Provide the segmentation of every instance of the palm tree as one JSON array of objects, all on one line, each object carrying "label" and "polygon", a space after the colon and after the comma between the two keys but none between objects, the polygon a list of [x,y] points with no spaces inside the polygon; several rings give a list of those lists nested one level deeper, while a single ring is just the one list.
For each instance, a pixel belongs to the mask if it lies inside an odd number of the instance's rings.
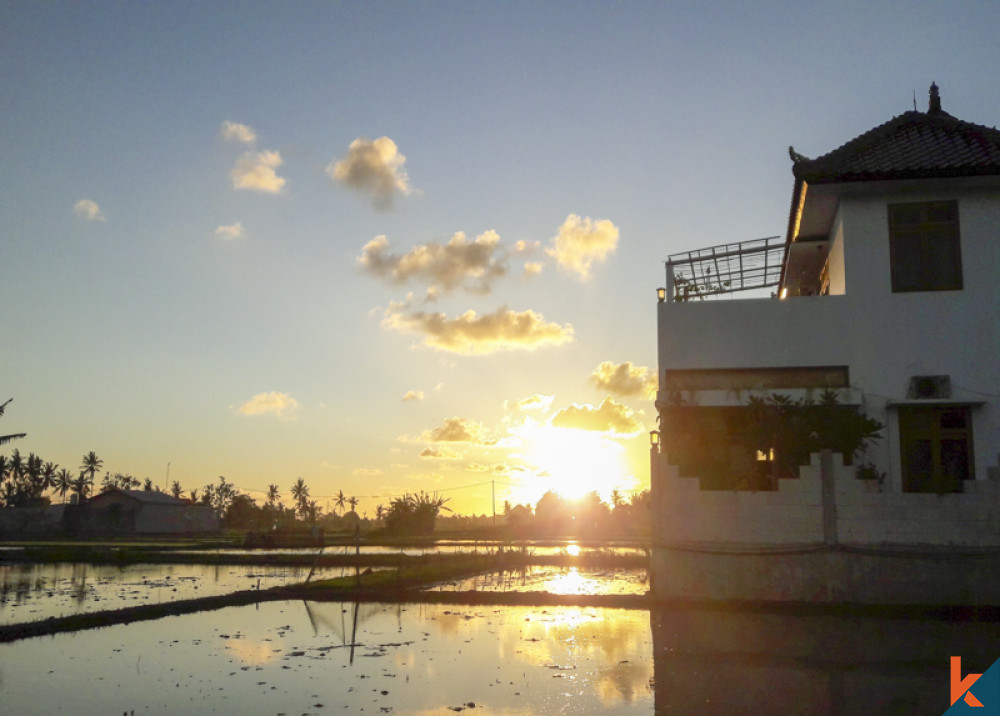
[{"label": "palm tree", "polygon": [[62,501],[65,502],[65,495],[73,489],[73,478],[68,469],[63,468],[58,471],[55,477],[54,487],[59,494]]},{"label": "palm tree", "polygon": [[351,511],[356,512],[356,508],[359,502],[358,498],[354,496],[349,497],[346,502],[350,505]]},{"label": "palm tree", "polygon": [[299,514],[302,519],[306,518],[308,512],[309,490],[303,478],[299,477],[292,486],[291,491],[292,496],[296,503]]},{"label": "palm tree", "polygon": [[93,486],[93,474],[88,475],[87,470],[81,470],[81,471],[73,486],[75,491],[79,497],[79,502],[82,504]]},{"label": "palm tree", "polygon": [[342,512],[347,500],[342,490],[339,490],[334,502],[335,508]]},{"label": "palm tree", "polygon": [[[25,437],[27,433],[18,433],[16,434],[0,435],[0,445],[6,444],[9,441]],[[6,407],[13,399],[11,398],[0,405],[0,416],[2,416]],[[2,479],[1,475],[0,479]]]},{"label": "palm tree", "polygon": [[280,491],[277,485],[273,483],[268,485],[267,496],[267,502],[269,505],[276,506],[280,500]]},{"label": "palm tree", "polygon": [[196,488],[191,490],[190,491],[190,499],[193,503],[197,503],[198,501],[198,489]]},{"label": "palm tree", "polygon": [[179,500],[181,498],[183,491],[181,486],[179,482],[175,480],[171,485],[171,495]]},{"label": "palm tree", "polygon": [[376,518],[379,522],[384,518],[386,511],[385,507],[381,503],[376,506],[375,515],[376,513]]},{"label": "palm tree", "polygon": [[616,487],[611,493],[610,497],[612,504],[613,508],[616,509],[625,503],[623,494]]},{"label": "palm tree", "polygon": [[42,468],[42,477],[44,489],[51,489],[56,487],[56,473],[58,466],[50,461],[44,464]]},{"label": "palm tree", "polygon": [[[99,458],[94,451],[91,451],[84,455],[82,463],[80,467],[83,472],[89,473],[89,484],[92,486],[94,482],[94,477],[97,471],[103,467],[103,460]],[[82,493],[80,497],[84,497]]]}]

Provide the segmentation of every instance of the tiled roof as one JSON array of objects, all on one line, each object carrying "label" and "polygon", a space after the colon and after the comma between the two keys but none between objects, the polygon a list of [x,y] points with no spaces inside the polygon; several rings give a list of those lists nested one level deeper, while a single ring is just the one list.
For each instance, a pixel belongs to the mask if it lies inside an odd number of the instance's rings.
[{"label": "tiled roof", "polygon": [[812,160],[802,158],[792,166],[795,177],[811,183],[847,182],[892,179],[1000,175],[1000,130],[960,120],[932,105],[929,112],[909,111],[865,133],[827,154]]}]

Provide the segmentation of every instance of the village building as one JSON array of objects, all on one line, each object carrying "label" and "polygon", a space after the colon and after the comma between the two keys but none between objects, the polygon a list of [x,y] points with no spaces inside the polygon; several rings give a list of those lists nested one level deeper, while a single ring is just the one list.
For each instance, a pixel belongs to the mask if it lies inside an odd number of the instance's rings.
[{"label": "village building", "polygon": [[210,506],[193,504],[190,500],[175,497],[156,490],[141,490],[110,488],[88,500],[79,510],[63,518],[68,532],[79,534],[98,534],[146,536],[170,534],[190,534],[219,531],[219,520]]},{"label": "village building", "polygon": [[665,287],[658,291],[658,421],[651,458],[654,507],[653,593],[658,596],[764,600],[950,603],[1000,603],[1000,455],[1000,131],[955,118],[943,109],[937,86],[931,85],[928,111],[908,111],[813,160],[790,149],[794,182],[786,235],[692,251],[668,257]]}]

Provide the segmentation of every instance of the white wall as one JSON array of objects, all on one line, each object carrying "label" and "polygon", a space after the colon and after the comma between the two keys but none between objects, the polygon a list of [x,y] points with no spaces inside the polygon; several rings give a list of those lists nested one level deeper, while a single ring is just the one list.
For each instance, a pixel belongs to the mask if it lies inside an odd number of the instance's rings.
[{"label": "white wall", "polygon": [[[905,400],[911,375],[951,375],[953,400],[987,402],[973,411],[976,479],[985,481],[987,468],[997,465],[1000,448],[1000,212],[1000,188],[971,188],[961,183],[944,183],[935,191],[897,189],[893,194],[843,196],[834,225],[832,258],[842,254],[844,295],[790,298],[783,301],[763,299],[658,304],[660,376],[667,369],[749,368],[848,365],[851,383],[863,395],[865,412],[888,426],[882,441],[867,456],[890,475],[890,485],[898,491],[900,469],[895,411],[885,409],[888,401]],[[899,202],[944,200],[959,199],[964,288],[960,291],[892,293],[890,276],[887,204]]]}]

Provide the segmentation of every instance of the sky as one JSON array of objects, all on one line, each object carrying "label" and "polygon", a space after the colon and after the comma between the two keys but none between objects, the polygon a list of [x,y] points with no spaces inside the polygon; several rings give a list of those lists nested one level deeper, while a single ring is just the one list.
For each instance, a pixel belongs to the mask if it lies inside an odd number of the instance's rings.
[{"label": "sky", "polygon": [[0,429],[29,435],[7,446],[75,470],[92,450],[108,470],[196,489],[223,476],[259,501],[271,482],[284,492],[301,476],[322,508],[340,491],[359,497],[361,514],[409,491],[438,492],[457,513],[486,515],[505,501],[534,504],[546,490],[631,494],[648,487],[649,431],[655,429],[656,294],[670,253],[784,233],[793,186],[788,147],[815,158],[914,106],[925,111],[930,82],[940,85],[943,109],[960,118],[993,127],[1000,116],[1000,4],[993,2],[495,2],[234,3],[2,2],[0,15],[0,400],[10,399]]}]

